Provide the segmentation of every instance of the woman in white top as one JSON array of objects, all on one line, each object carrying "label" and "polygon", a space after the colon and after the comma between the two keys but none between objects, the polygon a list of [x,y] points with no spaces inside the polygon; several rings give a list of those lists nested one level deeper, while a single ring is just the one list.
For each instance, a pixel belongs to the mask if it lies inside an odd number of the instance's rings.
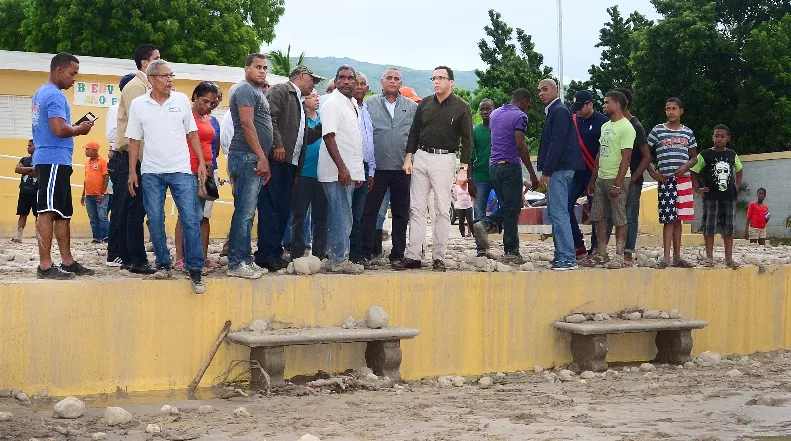
[{"label": "woman in white top", "polygon": [[[459,229],[462,237],[472,237],[472,232],[471,231],[473,223],[473,202],[468,190],[468,184],[466,178],[461,176],[457,176],[457,179],[452,188],[452,194],[453,202],[459,221]],[[467,227],[465,230],[465,218],[467,222]]]}]

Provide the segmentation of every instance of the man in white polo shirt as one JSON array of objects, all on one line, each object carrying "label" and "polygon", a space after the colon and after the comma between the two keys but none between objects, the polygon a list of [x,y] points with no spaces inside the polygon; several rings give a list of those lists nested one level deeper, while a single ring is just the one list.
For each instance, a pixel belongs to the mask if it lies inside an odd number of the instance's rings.
[{"label": "man in white polo shirt", "polygon": [[[167,246],[164,209],[166,193],[168,187],[178,209],[183,229],[185,256],[185,266],[189,271],[193,292],[200,294],[205,293],[205,285],[201,275],[204,259],[200,231],[201,218],[197,193],[198,185],[204,185],[206,178],[205,163],[189,98],[182,93],[173,91],[173,73],[165,60],[155,60],[148,65],[146,73],[152,86],[152,90],[132,101],[126,135],[130,139],[129,150],[129,164],[136,164],[140,153],[140,140],[145,139],[143,159],[141,163],[141,184],[135,174],[129,174],[128,190],[133,197],[140,184],[143,186],[145,211],[148,218],[149,234],[155,250],[157,271],[153,277],[164,279],[171,277],[171,259]],[[190,158],[185,139],[189,139],[189,144],[198,160],[198,176],[193,175],[190,164]]]},{"label": "man in white polo shirt", "polygon": [[363,163],[363,150],[359,110],[351,98],[357,83],[356,72],[352,67],[345,65],[336,70],[335,89],[321,108],[322,126],[322,134],[326,148],[320,150],[318,165],[318,179],[322,184],[327,198],[328,208],[328,253],[331,263],[330,271],[351,274],[363,273],[363,266],[349,262],[350,235],[352,226],[352,195],[355,188],[360,187],[365,179]]}]

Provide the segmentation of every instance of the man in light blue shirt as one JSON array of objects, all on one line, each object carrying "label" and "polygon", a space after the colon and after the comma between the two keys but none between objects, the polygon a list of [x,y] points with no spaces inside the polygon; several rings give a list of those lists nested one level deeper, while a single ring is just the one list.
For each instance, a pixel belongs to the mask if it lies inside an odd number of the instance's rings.
[{"label": "man in light blue shirt", "polygon": [[355,188],[352,198],[352,208],[353,220],[350,238],[350,248],[349,257],[350,261],[367,266],[363,259],[362,240],[362,220],[365,203],[366,195],[373,188],[373,184],[376,165],[375,161],[373,137],[373,127],[370,113],[368,111],[368,106],[364,99],[369,90],[366,76],[361,73],[357,73],[357,83],[353,95],[360,113],[360,127],[363,144],[363,159],[366,179],[361,186]]}]

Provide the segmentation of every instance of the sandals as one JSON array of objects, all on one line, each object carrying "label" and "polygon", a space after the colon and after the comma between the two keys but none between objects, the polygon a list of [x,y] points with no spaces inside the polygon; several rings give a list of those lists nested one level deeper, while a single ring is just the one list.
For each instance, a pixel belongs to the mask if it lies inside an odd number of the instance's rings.
[{"label": "sandals", "polygon": [[713,260],[711,259],[706,258],[706,259],[702,261],[702,266],[706,268],[714,268],[715,266],[715,264]]},{"label": "sandals", "polygon": [[726,262],[726,266],[730,268],[735,270],[741,268],[741,264],[733,260],[732,261]]},{"label": "sandals", "polygon": [[599,253],[594,253],[584,258],[580,263],[581,266],[590,268],[605,265],[610,261],[609,257],[602,257]]},{"label": "sandals", "polygon": [[682,259],[672,265],[673,267],[678,268],[695,268],[695,266],[689,262]]}]

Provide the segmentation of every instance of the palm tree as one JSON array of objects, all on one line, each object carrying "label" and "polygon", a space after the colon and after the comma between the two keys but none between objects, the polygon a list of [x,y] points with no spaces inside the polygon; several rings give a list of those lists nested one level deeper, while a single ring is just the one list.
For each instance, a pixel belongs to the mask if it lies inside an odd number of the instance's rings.
[{"label": "palm tree", "polygon": [[[290,54],[290,44],[285,55],[280,50],[270,51],[267,55],[272,65],[272,73],[276,75],[287,76],[291,73],[292,68]],[[305,52],[302,52],[297,59],[297,65],[302,65],[304,61]]]}]

